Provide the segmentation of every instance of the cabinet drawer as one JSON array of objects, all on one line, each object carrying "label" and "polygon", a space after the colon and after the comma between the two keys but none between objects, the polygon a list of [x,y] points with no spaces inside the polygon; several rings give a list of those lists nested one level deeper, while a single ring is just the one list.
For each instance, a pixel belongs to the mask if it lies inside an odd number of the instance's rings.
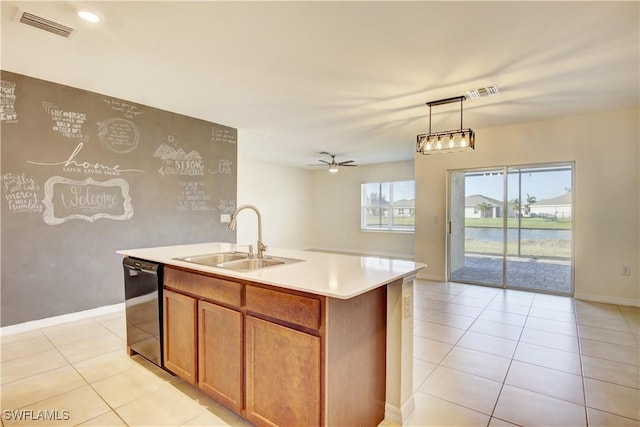
[{"label": "cabinet drawer", "polygon": [[261,314],[309,328],[318,330],[321,325],[321,300],[294,294],[286,293],[259,287],[247,285],[246,292],[246,307],[248,311]]},{"label": "cabinet drawer", "polygon": [[164,286],[195,295],[199,297],[239,307],[242,305],[242,284],[196,273],[197,272],[185,271],[176,269],[166,266],[164,270]]}]

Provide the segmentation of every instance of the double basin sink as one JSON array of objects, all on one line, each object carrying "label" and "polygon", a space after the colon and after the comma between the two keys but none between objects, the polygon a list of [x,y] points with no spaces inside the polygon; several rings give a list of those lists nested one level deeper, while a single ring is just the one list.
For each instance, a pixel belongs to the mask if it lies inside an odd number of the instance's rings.
[{"label": "double basin sink", "polygon": [[247,253],[239,252],[220,252],[173,258],[178,260],[205,266],[221,268],[241,272],[245,272],[302,261],[298,259],[280,257],[250,258]]}]

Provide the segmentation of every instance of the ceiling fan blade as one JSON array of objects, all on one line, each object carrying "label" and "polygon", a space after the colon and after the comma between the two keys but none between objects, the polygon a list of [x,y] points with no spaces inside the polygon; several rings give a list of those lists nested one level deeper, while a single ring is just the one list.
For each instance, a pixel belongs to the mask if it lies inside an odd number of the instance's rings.
[{"label": "ceiling fan blade", "polygon": [[359,165],[354,164],[340,164],[340,166],[349,167],[355,167]]},{"label": "ceiling fan blade", "polygon": [[324,164],[307,164],[307,166],[323,167],[325,167],[328,165]]},{"label": "ceiling fan blade", "polygon": [[339,162],[338,165],[345,165],[351,163],[355,162],[353,161],[355,160],[349,160],[347,161]]},{"label": "ceiling fan blade", "polygon": [[328,165],[330,165],[330,162],[323,160],[318,160],[318,161]]}]

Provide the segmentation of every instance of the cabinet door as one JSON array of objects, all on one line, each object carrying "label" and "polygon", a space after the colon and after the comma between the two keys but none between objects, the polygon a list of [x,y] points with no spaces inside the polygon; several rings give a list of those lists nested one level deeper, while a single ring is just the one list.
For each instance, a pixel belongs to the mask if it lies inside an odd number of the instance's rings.
[{"label": "cabinet door", "polygon": [[246,417],[257,425],[270,426],[318,426],[320,422],[320,381],[321,377],[320,356],[320,338],[247,315],[246,325]]},{"label": "cabinet door", "polygon": [[198,353],[199,367],[198,371],[199,387],[205,392],[226,406],[240,414],[243,406],[242,395],[242,342],[243,338],[242,313],[204,301],[200,301],[198,313]]},{"label": "cabinet door", "polygon": [[196,332],[197,300],[191,297],[170,291],[165,289],[163,292],[164,296],[164,361],[165,367],[189,383],[196,384],[197,379],[196,372]]}]

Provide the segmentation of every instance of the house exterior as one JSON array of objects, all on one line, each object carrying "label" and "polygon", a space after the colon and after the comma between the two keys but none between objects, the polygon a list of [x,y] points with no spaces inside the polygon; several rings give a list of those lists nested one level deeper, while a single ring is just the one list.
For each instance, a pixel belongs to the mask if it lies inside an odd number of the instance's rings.
[{"label": "house exterior", "polygon": [[[502,216],[502,208],[503,202],[483,195],[477,194],[465,197],[465,218],[497,218]],[[484,213],[482,207],[484,206]]]},{"label": "house exterior", "polygon": [[571,218],[572,214],[572,199],[571,201],[572,194],[569,192],[562,195],[552,198],[540,200],[530,206],[530,216],[533,216],[557,219]]}]

